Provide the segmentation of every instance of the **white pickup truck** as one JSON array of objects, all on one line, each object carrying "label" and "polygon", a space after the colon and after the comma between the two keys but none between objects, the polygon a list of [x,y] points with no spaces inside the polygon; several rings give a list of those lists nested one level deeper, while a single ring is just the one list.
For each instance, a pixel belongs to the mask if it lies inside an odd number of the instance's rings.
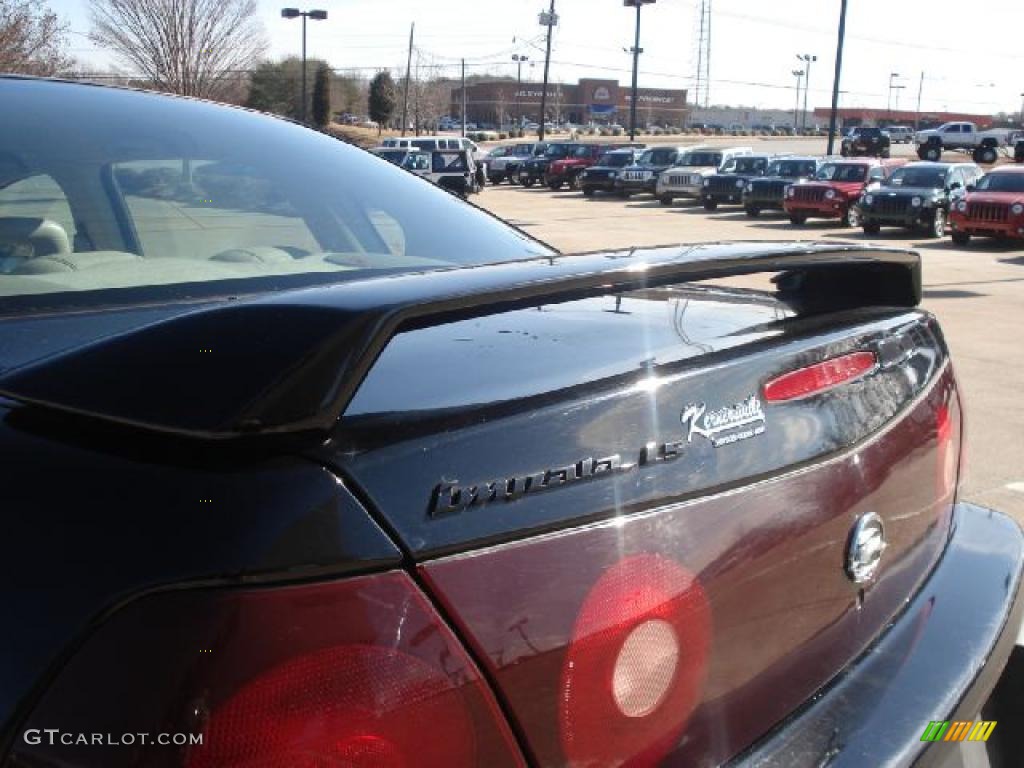
[{"label": "white pickup truck", "polygon": [[954,150],[971,153],[973,160],[977,163],[990,164],[995,163],[999,156],[1000,149],[1008,146],[1009,131],[1005,129],[997,129],[985,131],[979,131],[976,125],[970,122],[950,122],[942,125],[935,129],[918,131],[915,136],[918,157],[922,160],[938,161],[944,151]]}]

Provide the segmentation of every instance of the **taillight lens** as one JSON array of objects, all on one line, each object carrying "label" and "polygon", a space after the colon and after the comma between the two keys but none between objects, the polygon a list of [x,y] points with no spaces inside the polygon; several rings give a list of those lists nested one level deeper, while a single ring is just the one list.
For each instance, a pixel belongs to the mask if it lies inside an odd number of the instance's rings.
[{"label": "taillight lens", "polygon": [[154,744],[133,749],[66,745],[17,745],[16,752],[28,762],[77,766],[184,766],[188,768],[288,768],[446,766],[519,766],[523,763],[507,726],[469,657],[408,575],[396,572],[324,584],[279,588],[191,592],[153,596],[123,608],[93,634],[46,693],[26,726],[89,733],[201,733],[202,743],[180,746]]},{"label": "taillight lens", "polygon": [[792,400],[818,394],[856,379],[872,371],[878,362],[874,352],[860,351],[831,359],[786,373],[767,382],[764,387],[764,395],[767,402],[778,402]]},{"label": "taillight lens", "polygon": [[631,766],[661,760],[669,751],[700,699],[707,670],[711,628],[710,608],[702,587],[691,573],[669,559],[647,553],[624,559],[608,569],[591,589],[578,614],[562,668],[560,725],[564,753],[570,765],[615,765],[625,756],[644,756],[630,761]]}]

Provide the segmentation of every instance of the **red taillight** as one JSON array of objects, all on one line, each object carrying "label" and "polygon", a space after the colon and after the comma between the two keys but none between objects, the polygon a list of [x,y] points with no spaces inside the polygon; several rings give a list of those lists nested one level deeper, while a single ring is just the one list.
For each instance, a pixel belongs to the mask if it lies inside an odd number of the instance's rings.
[{"label": "red taillight", "polygon": [[867,351],[861,351],[838,357],[784,374],[766,383],[764,387],[765,400],[769,402],[779,402],[797,399],[820,393],[854,380],[870,372],[875,368],[877,361],[875,353]]},{"label": "red taillight", "polygon": [[563,665],[560,690],[560,721],[562,742],[567,762],[572,765],[619,765],[626,759],[631,766],[654,764],[667,755],[701,697],[708,664],[711,629],[710,609],[702,588],[693,575],[674,562],[656,555],[639,555],[618,562],[602,575],[586,598],[577,617]]},{"label": "red taillight", "polygon": [[396,572],[322,584],[279,588],[190,592],[152,596],[122,609],[96,631],[46,693],[27,725],[93,733],[201,733],[202,743],[178,747],[154,745],[143,751],[57,745],[18,746],[25,761],[72,766],[184,766],[188,768],[313,768],[340,767],[403,768],[410,766],[516,767],[524,764],[500,710],[465,651],[408,575]]}]

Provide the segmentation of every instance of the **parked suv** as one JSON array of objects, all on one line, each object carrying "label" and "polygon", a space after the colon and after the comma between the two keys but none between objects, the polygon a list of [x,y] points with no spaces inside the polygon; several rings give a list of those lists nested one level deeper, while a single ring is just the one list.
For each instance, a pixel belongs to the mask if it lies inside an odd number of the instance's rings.
[{"label": "parked suv", "polygon": [[718,172],[707,177],[703,182],[701,201],[706,210],[713,211],[721,204],[741,204],[743,191],[751,179],[763,176],[771,163],[778,156],[763,154],[752,154],[752,155],[737,157],[723,164]]},{"label": "parked suv", "polygon": [[676,197],[695,199],[699,200],[702,194],[704,180],[719,169],[724,164],[736,157],[750,155],[752,150],[749,146],[717,149],[703,148],[691,149],[679,155],[674,165],[658,176],[656,187],[656,194],[662,205],[671,205]]},{"label": "parked suv", "polygon": [[1024,236],[1024,168],[1017,166],[1004,166],[993,170],[980,179],[975,186],[968,184],[966,188],[967,194],[952,206],[949,215],[953,242],[959,245],[967,245],[972,236],[983,236],[1022,240]]},{"label": "parked suv", "polygon": [[882,226],[894,226],[912,229],[924,229],[933,237],[944,237],[950,206],[963,197],[967,186],[975,184],[983,171],[974,163],[951,163],[913,162],[899,168],[876,190],[866,192],[860,201],[861,225],[865,234],[877,234]]},{"label": "parked suv", "polygon": [[565,156],[551,161],[544,176],[544,182],[552,190],[557,190],[566,184],[573,189],[579,189],[579,176],[584,169],[595,164],[600,156],[607,151],[607,147],[599,144],[580,144],[572,147],[571,151]]},{"label": "parked suv", "polygon": [[641,150],[628,148],[612,150],[600,156],[596,164],[585,169],[579,177],[580,187],[585,196],[592,196],[596,191],[609,192],[614,192],[616,180],[624,168],[635,163],[640,154]]},{"label": "parked suv", "polygon": [[793,225],[803,225],[808,218],[839,219],[848,226],[860,226],[860,214],[857,204],[865,189],[874,189],[884,180],[889,177],[894,169],[904,164],[906,160],[886,160],[865,159],[825,163],[818,171],[813,180],[791,185],[786,192],[784,207]]},{"label": "parked suv", "polygon": [[904,143],[909,144],[913,142],[914,138],[914,128],[907,126],[887,126],[884,130],[890,137],[891,143],[896,144]]},{"label": "parked suv", "polygon": [[862,156],[886,158],[890,157],[891,140],[889,135],[880,128],[876,127],[866,127],[862,126],[854,129],[842,139],[840,152],[843,157],[857,157]]},{"label": "parked suv", "polygon": [[743,191],[743,207],[748,216],[757,217],[763,210],[770,209],[783,210],[786,189],[795,182],[813,177],[824,162],[821,158],[809,157],[789,157],[775,160],[771,163],[763,177],[750,180]]},{"label": "parked suv", "polygon": [[628,197],[634,194],[648,193],[655,194],[657,181],[660,174],[674,164],[680,155],[695,148],[672,146],[657,146],[645,150],[636,163],[623,170],[616,182],[616,189],[620,196]]}]

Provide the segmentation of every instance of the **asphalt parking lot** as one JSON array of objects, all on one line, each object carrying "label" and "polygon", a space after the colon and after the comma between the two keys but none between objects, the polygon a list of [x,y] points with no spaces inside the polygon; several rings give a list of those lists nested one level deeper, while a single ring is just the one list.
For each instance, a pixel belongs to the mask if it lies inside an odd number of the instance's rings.
[{"label": "asphalt parking lot", "polygon": [[[948,340],[966,404],[968,438],[965,499],[1005,511],[1024,524],[1024,403],[1017,398],[1024,390],[1024,344],[1019,326],[1024,322],[1024,246],[974,239],[967,248],[954,247],[950,239],[936,240],[900,230],[884,230],[872,238],[830,222],[812,220],[804,227],[793,227],[782,214],[764,213],[757,219],[749,219],[740,208],[721,208],[713,214],[686,200],[667,208],[648,195],[625,201],[613,196],[582,197],[582,193],[503,185],[489,188],[473,201],[566,253],[633,246],[736,240],[785,240],[873,242],[915,248],[924,260],[925,308],[938,315]],[[681,145],[708,143],[725,146],[752,146],[756,151],[824,154],[824,139],[760,139],[742,136],[707,140],[696,136],[670,140]],[[913,155],[911,146],[894,147],[893,156]],[[966,156],[949,154],[943,159],[969,161]]]}]

